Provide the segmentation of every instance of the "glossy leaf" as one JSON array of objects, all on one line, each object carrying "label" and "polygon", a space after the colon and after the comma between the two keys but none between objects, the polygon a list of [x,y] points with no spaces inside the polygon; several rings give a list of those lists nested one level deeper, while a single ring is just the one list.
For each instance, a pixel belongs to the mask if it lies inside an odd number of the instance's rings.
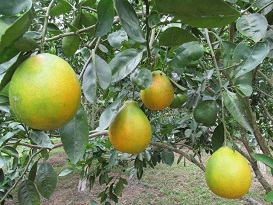
[{"label": "glossy leaf", "polygon": [[6,16],[13,16],[13,15],[18,13],[25,9],[31,8],[32,2],[31,0],[14,0],[10,1],[4,0],[0,0],[0,14],[2,14]]},{"label": "glossy leaf", "polygon": [[99,120],[99,130],[105,130],[110,124],[112,120],[116,115],[118,111],[121,104],[121,99],[119,98],[116,100],[107,107],[102,113]]},{"label": "glossy leaf", "polygon": [[161,153],[162,162],[165,164],[166,164],[170,166],[172,166],[172,165],[174,161],[174,153],[172,151],[168,150],[163,150]]},{"label": "glossy leaf", "polygon": [[272,12],[273,6],[272,4],[270,5],[267,4],[271,3],[271,0],[256,0],[256,3],[259,9],[264,8],[262,11],[262,14],[265,15],[269,13],[271,10]]},{"label": "glossy leaf", "polygon": [[65,56],[69,57],[74,55],[78,48],[80,44],[80,36],[77,34],[76,34],[72,36],[67,36],[63,38],[62,43],[62,49],[65,55]]},{"label": "glossy leaf", "polygon": [[114,0],[115,8],[117,12],[122,26],[128,35],[130,37],[134,40],[138,42],[142,43],[146,41],[143,37],[142,30],[140,26],[139,18],[138,18],[136,13],[134,9],[130,3],[126,0]]},{"label": "glossy leaf", "polygon": [[178,68],[184,67],[185,65],[189,65],[190,63],[199,59],[203,56],[204,52],[204,49],[202,45],[197,42],[193,41],[195,42],[189,42],[182,45],[177,48],[174,52],[176,56],[169,62],[169,64],[171,67]]},{"label": "glossy leaf", "polygon": [[248,84],[239,84],[235,86],[237,87],[237,89],[245,96],[249,96],[247,97],[251,96],[251,95],[253,91],[252,87]]},{"label": "glossy leaf", "polygon": [[130,76],[130,78],[133,84],[137,86],[138,88],[142,90],[148,87],[152,84],[152,72],[146,68],[141,67],[134,70]]},{"label": "glossy leaf", "polygon": [[110,30],[113,23],[114,15],[115,17],[115,12],[113,2],[113,0],[100,0],[97,7],[98,21],[96,25],[95,33],[95,37],[100,37],[108,33]]},{"label": "glossy leaf", "polygon": [[271,168],[273,168],[273,158],[268,156],[264,154],[255,153],[250,155],[252,156],[252,157],[258,161],[262,162],[263,163]]},{"label": "glossy leaf", "polygon": [[38,165],[38,167],[36,179],[36,184],[40,194],[47,199],[49,199],[51,195],[52,195],[56,188],[57,182],[57,175],[55,171],[52,166],[48,162],[44,161]]},{"label": "glossy leaf", "polygon": [[83,75],[83,80],[82,87],[85,98],[91,103],[94,103],[96,99],[97,88],[96,73],[96,72],[91,62],[87,66],[85,71]]},{"label": "glossy leaf", "polygon": [[50,15],[53,16],[57,16],[68,13],[70,10],[71,12],[72,6],[73,5],[69,5],[71,4],[65,0],[59,0],[57,4],[50,10]]},{"label": "glossy leaf", "polygon": [[241,62],[239,66],[237,66],[236,70],[238,70],[238,71],[234,77],[235,78],[241,77],[243,75],[249,72],[255,68],[265,59],[269,52],[269,45],[267,41],[263,41],[265,42],[259,42],[252,48],[247,47],[242,43],[241,43],[236,47],[234,52],[234,56],[237,60],[237,62]]},{"label": "glossy leaf", "polygon": [[112,33],[110,33],[107,37],[107,39],[110,45],[115,48],[120,48],[122,43],[122,42],[127,41],[128,41],[128,37],[126,32],[123,30],[120,30],[116,31]]},{"label": "glossy leaf", "polygon": [[33,142],[42,147],[51,149],[53,146],[49,137],[45,132],[41,131],[32,131],[30,135],[30,138]]},{"label": "glossy leaf", "polygon": [[60,174],[58,176],[62,177],[67,175],[73,172],[74,170],[71,168],[65,168],[67,169],[62,170]]},{"label": "glossy leaf", "polygon": [[265,37],[268,25],[268,23],[266,19],[262,14],[255,13],[253,14],[248,14],[243,16],[238,19],[236,23],[236,27],[240,33],[241,33],[251,39],[255,42],[259,42],[261,39]]},{"label": "glossy leaf", "polygon": [[181,19],[183,24],[188,24],[195,27],[206,28],[221,27],[226,25],[236,20],[240,15],[240,13],[224,1],[218,0],[217,1],[213,0],[182,0],[184,1],[178,0],[157,0],[155,1],[157,8],[157,10],[161,13],[174,15],[176,17]]},{"label": "glossy leaf", "polygon": [[167,29],[160,35],[159,42],[159,44],[163,46],[178,46],[184,43],[190,42],[193,41],[197,41],[197,38],[187,31],[181,28],[177,27],[171,27]]},{"label": "glossy leaf", "polygon": [[214,153],[217,149],[218,149],[223,146],[224,140],[224,128],[223,123],[220,123],[215,129],[212,136],[212,149]]},{"label": "glossy leaf", "polygon": [[19,205],[40,205],[40,197],[38,192],[33,182],[29,180],[24,180],[20,185],[18,191],[18,199]]},{"label": "glossy leaf", "polygon": [[69,123],[64,126],[60,128],[60,134],[64,149],[69,158],[72,163],[77,163],[82,157],[85,151],[88,141],[89,132],[88,121],[86,112],[83,107],[81,105],[76,115]]},{"label": "glossy leaf", "polygon": [[135,49],[128,49],[118,54],[111,60],[109,64],[112,70],[112,82],[116,82],[123,79],[124,78],[130,74],[137,66],[140,63],[143,53],[142,51],[139,51]]},{"label": "glossy leaf", "polygon": [[223,95],[224,99],[224,102],[225,106],[230,113],[237,122],[247,130],[253,133],[253,129],[252,125],[251,114],[244,101],[242,97],[239,95],[235,93],[225,90]]},{"label": "glossy leaf", "polygon": [[112,76],[111,69],[108,63],[103,59],[100,56],[96,55],[95,56],[95,62],[93,63],[93,67],[95,68],[97,79],[99,84],[102,89],[106,89],[110,85]]}]

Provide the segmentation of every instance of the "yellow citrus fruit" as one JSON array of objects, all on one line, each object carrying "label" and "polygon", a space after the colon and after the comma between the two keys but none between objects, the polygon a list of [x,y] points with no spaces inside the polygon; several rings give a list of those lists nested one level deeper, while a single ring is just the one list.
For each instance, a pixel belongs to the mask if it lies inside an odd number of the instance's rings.
[{"label": "yellow citrus fruit", "polygon": [[17,118],[30,127],[39,130],[50,130],[57,129],[71,120],[75,115],[80,105],[81,91],[78,79],[73,69],[66,61],[55,55],[45,53],[36,55],[30,57],[19,66],[12,77],[9,88],[9,99],[11,108]]},{"label": "yellow citrus fruit", "polygon": [[169,79],[166,75],[166,74],[161,71],[157,70],[158,71],[153,71],[152,76],[152,82],[151,86],[148,87],[143,90],[141,90],[140,95],[142,101],[146,107],[152,110],[162,110],[167,107],[172,103],[174,96],[174,89]]},{"label": "yellow citrus fruit", "polygon": [[240,198],[246,194],[251,186],[252,176],[250,167],[246,159],[238,152],[231,149],[227,146],[225,146],[220,148],[210,156],[206,168],[205,175],[206,181],[209,188],[212,192],[221,197],[229,199],[233,199]]},{"label": "yellow citrus fruit", "polygon": [[139,153],[145,150],[145,148],[150,144],[152,132],[150,122],[146,116],[139,107],[137,101],[126,101],[119,111],[114,119],[111,123],[109,127],[109,137],[110,141],[115,148],[116,149],[122,152],[133,154]]}]

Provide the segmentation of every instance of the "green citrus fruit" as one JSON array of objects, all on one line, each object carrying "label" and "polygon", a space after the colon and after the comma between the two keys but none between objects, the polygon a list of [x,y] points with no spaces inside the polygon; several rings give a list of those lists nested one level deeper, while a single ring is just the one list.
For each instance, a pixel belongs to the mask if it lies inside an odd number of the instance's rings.
[{"label": "green citrus fruit", "polygon": [[50,130],[57,129],[71,120],[75,115],[80,105],[81,93],[80,85],[77,77],[74,71],[66,61],[55,55],[45,53],[36,55],[30,57],[19,66],[15,72],[11,80],[9,90],[9,99],[11,108],[18,119],[30,127],[39,130]]},{"label": "green citrus fruit", "polygon": [[145,149],[149,144],[151,140],[152,132],[150,123],[147,117],[139,107],[137,101],[126,101],[119,111],[114,119],[111,123],[109,127],[109,137],[110,141],[115,148],[116,149],[122,152],[133,154],[139,153],[145,150]]},{"label": "green citrus fruit", "polygon": [[168,77],[161,71],[157,70],[152,72],[152,82],[151,86],[148,87],[143,90],[141,90],[140,95],[142,101],[146,107],[152,110],[162,110],[170,105],[173,100],[174,96],[174,89]]},{"label": "green citrus fruit", "polygon": [[194,110],[193,113],[194,120],[199,123],[203,123],[206,126],[211,126],[215,125],[216,120],[217,116],[217,111],[218,111],[216,102],[213,100],[205,100],[198,104],[197,105]]},{"label": "green citrus fruit", "polygon": [[206,182],[210,190],[217,195],[224,198],[231,199],[241,198],[243,196],[247,193],[251,185],[252,175],[250,167],[246,159],[238,152],[233,150],[226,146],[220,148],[215,152],[211,156],[208,161],[206,168],[205,175]]},{"label": "green citrus fruit", "polygon": [[172,102],[169,107],[172,108],[178,108],[182,107],[182,106],[187,100],[187,95],[183,94],[174,94],[174,97]]}]

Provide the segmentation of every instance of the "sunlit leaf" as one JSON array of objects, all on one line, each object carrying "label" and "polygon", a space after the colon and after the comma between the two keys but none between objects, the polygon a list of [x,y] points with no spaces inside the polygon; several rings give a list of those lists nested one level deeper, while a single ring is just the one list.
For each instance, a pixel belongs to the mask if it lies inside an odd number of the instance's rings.
[{"label": "sunlit leaf", "polygon": [[266,19],[263,15],[256,13],[252,14],[248,14],[243,16],[238,19],[236,23],[236,27],[240,33],[250,38],[255,42],[259,42],[261,39],[265,37],[267,28],[268,27],[268,23]]}]

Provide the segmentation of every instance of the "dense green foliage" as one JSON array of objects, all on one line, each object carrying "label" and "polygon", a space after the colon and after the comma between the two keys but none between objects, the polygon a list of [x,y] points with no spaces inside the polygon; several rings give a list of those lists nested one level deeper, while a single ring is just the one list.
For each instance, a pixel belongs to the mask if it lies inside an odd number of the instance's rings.
[{"label": "dense green foliage", "polygon": [[[117,202],[127,182],[121,175],[111,176],[111,169],[120,170],[120,174],[130,169],[130,177],[137,176],[140,180],[146,166],[153,167],[162,162],[172,166],[174,159],[174,152],[180,154],[179,162],[184,157],[204,170],[201,158],[204,152],[211,153],[224,144],[229,144],[245,155],[251,164],[255,174],[267,193],[266,200],[273,201],[271,189],[259,170],[256,159],[273,168],[270,145],[273,136],[272,129],[272,86],[273,29],[272,25],[273,3],[269,0],[146,0],[41,0],[0,0],[0,181],[0,204],[12,199],[11,191],[18,187],[19,205],[40,204],[40,196],[49,198],[55,189],[57,176],[52,166],[47,161],[51,151],[63,145],[71,168],[63,171],[61,175],[69,174],[75,169],[81,169],[81,179],[87,180],[91,189],[96,179],[107,187],[99,195],[102,204],[108,204],[112,201]],[[28,57],[39,52],[46,52],[60,56],[70,63],[79,77],[82,87],[82,106],[73,120],[60,129],[48,132],[33,130],[18,121],[9,108],[8,88],[10,80],[18,65]],[[108,126],[120,108],[127,99],[136,99],[152,124],[153,136],[149,148],[136,156],[118,152],[112,147],[107,135]],[[187,101],[180,108],[167,108],[162,111],[152,111],[145,108],[139,97],[140,90],[151,84],[151,70],[163,70],[171,80],[175,88],[175,93],[187,93]],[[207,100],[216,104],[216,123],[198,123],[194,120],[193,111],[198,104]],[[263,154],[254,154],[258,146]]]}]

